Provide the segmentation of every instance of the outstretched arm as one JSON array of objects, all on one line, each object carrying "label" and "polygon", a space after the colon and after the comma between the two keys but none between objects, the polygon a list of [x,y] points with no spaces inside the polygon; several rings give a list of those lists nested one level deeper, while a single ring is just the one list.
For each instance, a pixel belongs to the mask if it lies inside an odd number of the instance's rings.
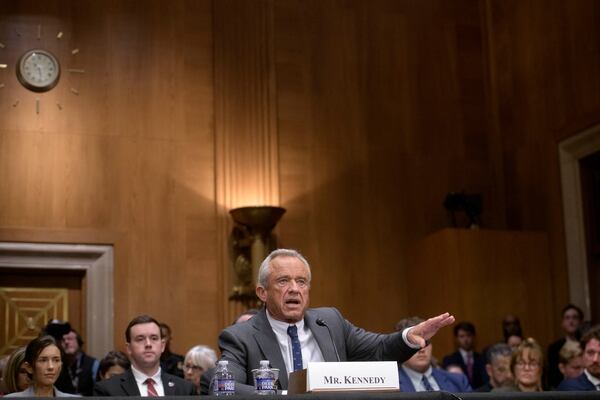
[{"label": "outstretched arm", "polygon": [[430,318],[410,328],[410,329],[406,335],[408,341],[413,344],[424,348],[427,344],[427,341],[433,337],[439,329],[452,324],[455,320],[454,316],[453,316],[448,313],[444,313],[435,317]]}]

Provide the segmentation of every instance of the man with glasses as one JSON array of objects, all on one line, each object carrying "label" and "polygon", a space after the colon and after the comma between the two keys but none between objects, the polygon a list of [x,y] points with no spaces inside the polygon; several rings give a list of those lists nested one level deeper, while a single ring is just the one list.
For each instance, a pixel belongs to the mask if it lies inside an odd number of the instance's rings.
[{"label": "man with glasses", "polygon": [[565,391],[600,391],[600,325],[597,325],[584,334],[582,338],[581,343],[583,349],[583,359],[585,368],[583,372],[579,377],[565,380],[560,383],[556,390]]},{"label": "man with glasses", "polygon": [[162,371],[160,365],[160,357],[166,346],[162,336],[159,323],[149,315],[142,315],[133,319],[128,325],[125,334],[127,345],[127,353],[131,362],[131,369],[122,374],[114,376],[109,379],[98,382],[94,388],[94,396],[131,396],[154,397],[185,395],[195,395],[194,385],[178,377]]},{"label": "man with glasses", "polygon": [[227,360],[229,369],[235,377],[237,393],[248,393],[254,391],[252,370],[259,367],[260,360],[269,360],[272,367],[280,370],[279,381],[281,389],[287,389],[289,373],[306,367],[309,361],[379,361],[383,360],[404,361],[408,359],[421,348],[426,347],[426,343],[440,328],[454,323],[454,317],[446,313],[422,322],[403,331],[385,335],[368,332],[352,325],[334,308],[308,309],[311,278],[310,266],[304,257],[295,250],[279,249],[271,253],[263,262],[259,270],[256,294],[266,306],[249,321],[233,325],[222,331],[219,342],[223,360]]}]

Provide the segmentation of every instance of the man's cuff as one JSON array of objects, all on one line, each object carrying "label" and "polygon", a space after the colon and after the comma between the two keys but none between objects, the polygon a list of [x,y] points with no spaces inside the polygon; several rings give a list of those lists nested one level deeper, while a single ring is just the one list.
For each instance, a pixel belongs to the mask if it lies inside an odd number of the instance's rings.
[{"label": "man's cuff", "polygon": [[410,329],[412,329],[412,327],[407,327],[409,328],[405,328],[402,332],[402,337],[406,345],[413,349],[419,350],[421,347],[418,345],[412,343],[408,340],[407,336]]}]

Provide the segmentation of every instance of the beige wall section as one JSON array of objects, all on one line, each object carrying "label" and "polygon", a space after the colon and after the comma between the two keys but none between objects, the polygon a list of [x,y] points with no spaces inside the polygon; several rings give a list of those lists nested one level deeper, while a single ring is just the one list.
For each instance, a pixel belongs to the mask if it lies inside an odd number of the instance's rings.
[{"label": "beige wall section", "polygon": [[[0,42],[5,43],[10,67],[3,76],[7,83],[0,96],[0,227],[31,230],[30,234],[6,240],[95,243],[103,231],[119,232],[119,236],[105,235],[99,242],[115,244],[115,338],[118,344],[124,342],[123,331],[129,319],[138,313],[149,313],[171,325],[175,333],[175,349],[182,352],[197,343],[215,344],[220,324],[217,312],[217,283],[216,220],[214,212],[214,169],[211,1],[192,1],[173,2],[73,1],[19,1],[3,3],[0,18]],[[23,89],[14,78],[13,62],[19,52],[38,46],[51,48],[61,58],[63,77],[56,91],[36,95]],[[85,68],[85,74],[75,76],[66,72],[65,67]],[[38,95],[41,99],[42,110],[37,116],[32,105]],[[58,45],[54,36],[59,29],[64,32],[63,43]],[[38,23],[43,27],[42,41],[35,37]],[[11,107],[15,97],[21,100],[17,107]],[[75,57],[70,54],[73,48],[81,49]],[[79,91],[79,97],[70,92],[71,86]],[[94,234],[80,234],[83,229]]]}]

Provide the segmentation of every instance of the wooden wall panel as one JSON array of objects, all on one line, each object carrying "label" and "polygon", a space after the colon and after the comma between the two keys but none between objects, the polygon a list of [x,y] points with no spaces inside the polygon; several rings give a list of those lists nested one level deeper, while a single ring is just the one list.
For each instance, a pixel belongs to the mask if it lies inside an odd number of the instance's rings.
[{"label": "wooden wall panel", "polygon": [[[115,245],[115,336],[118,347],[124,341],[123,331],[129,319],[140,313],[149,313],[171,325],[175,336],[174,349],[182,353],[198,342],[216,346],[216,335],[220,328],[217,283],[216,218],[214,212],[214,148],[213,133],[212,6],[210,1],[149,2],[123,1],[90,2],[53,1],[44,3],[15,1],[4,4],[0,16],[0,33],[8,51],[10,81],[2,91],[0,129],[0,181],[4,190],[0,194],[0,225],[5,233],[19,227],[19,239],[9,234],[9,240],[64,242],[101,242]],[[37,115],[28,104],[34,96],[14,82],[14,56],[28,46],[55,46],[64,68],[74,66],[85,69],[85,73],[72,77],[66,71],[56,90],[40,95],[44,106]],[[35,27],[38,22],[48,31],[64,30],[64,41],[61,48],[49,38],[39,41],[24,34]],[[4,106],[17,96],[23,102],[17,108]],[[76,47],[81,51],[72,57],[70,50]],[[78,97],[70,91],[71,87],[78,89]],[[91,237],[80,232],[94,232]],[[16,27],[22,36],[13,34]],[[62,111],[55,103],[61,101]],[[116,237],[106,232],[118,232]]]},{"label": "wooden wall panel", "polygon": [[[482,192],[492,197],[498,191],[493,181],[488,181],[491,170],[487,160],[490,149],[485,132],[486,101],[483,80],[486,72],[478,2],[401,2],[393,1],[363,2],[290,2],[277,3],[276,30],[282,204],[291,210],[281,228],[283,238],[305,251],[315,266],[314,303],[337,305],[359,324],[382,331],[391,331],[396,321],[411,312],[407,307],[405,271],[409,268],[404,253],[408,242],[448,223],[442,203],[447,192],[462,190]],[[374,313],[382,304],[386,304],[386,313]],[[490,221],[498,220],[491,212]]]},{"label": "wooden wall panel", "polygon": [[[5,1],[0,12],[0,63],[9,59],[9,70],[0,70],[0,80],[10,83],[0,90],[0,236],[6,240],[113,243],[117,260],[115,334],[121,339],[123,327],[133,314],[149,311],[173,324],[178,352],[198,342],[216,344],[216,335],[234,311],[225,300],[230,285],[225,241],[230,228],[228,208],[255,203],[279,203],[289,210],[278,227],[282,245],[303,251],[314,265],[313,305],[336,305],[354,322],[372,330],[390,331],[397,320],[410,314],[407,247],[450,223],[441,202],[449,191],[480,192],[484,197],[483,228],[547,231],[551,264],[536,271],[550,276],[553,303],[538,312],[557,312],[568,299],[557,150],[557,142],[600,120],[600,65],[599,5],[595,0],[401,0],[127,1]],[[66,66],[86,69],[86,74],[66,74],[57,89],[41,95],[40,115],[35,113],[35,96],[17,85],[11,67],[24,48],[35,44],[54,48]],[[63,29],[66,35],[59,44],[49,36],[33,37],[39,23],[46,33]]]}]

